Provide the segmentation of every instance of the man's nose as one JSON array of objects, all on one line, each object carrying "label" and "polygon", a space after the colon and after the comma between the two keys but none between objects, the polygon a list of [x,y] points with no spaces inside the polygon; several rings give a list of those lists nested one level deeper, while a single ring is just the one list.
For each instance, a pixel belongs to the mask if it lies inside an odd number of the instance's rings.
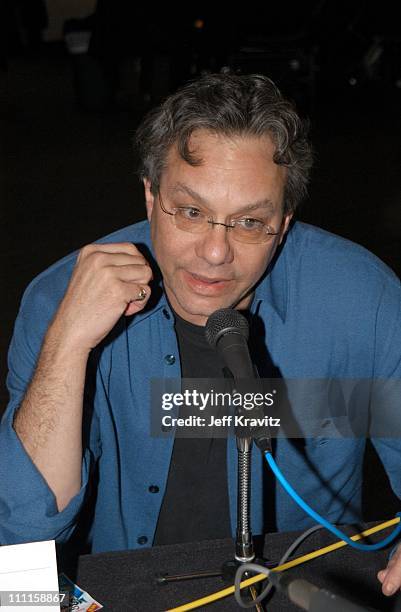
[{"label": "man's nose", "polygon": [[207,261],[211,265],[220,265],[226,263],[231,263],[233,260],[233,251],[229,234],[229,230],[223,225],[215,224],[210,226],[205,233],[201,235],[196,247],[196,254]]}]

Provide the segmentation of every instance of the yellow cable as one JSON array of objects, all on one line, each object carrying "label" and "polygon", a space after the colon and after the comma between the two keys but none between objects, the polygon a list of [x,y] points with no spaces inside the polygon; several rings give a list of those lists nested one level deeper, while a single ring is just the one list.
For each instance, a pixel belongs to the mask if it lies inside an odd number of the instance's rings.
[{"label": "yellow cable", "polygon": [[[284,571],[323,555],[327,554],[344,546],[348,545],[345,541],[340,540],[330,545],[299,557],[274,568],[270,571]],[[200,607],[226,597],[234,593],[235,587],[231,586],[224,589],[197,600],[169,610],[166,612],[186,612]],[[383,530],[396,524],[401,520],[397,517],[350,537],[354,542],[379,531]],[[259,574],[240,583],[241,589],[267,579],[264,574]]]}]

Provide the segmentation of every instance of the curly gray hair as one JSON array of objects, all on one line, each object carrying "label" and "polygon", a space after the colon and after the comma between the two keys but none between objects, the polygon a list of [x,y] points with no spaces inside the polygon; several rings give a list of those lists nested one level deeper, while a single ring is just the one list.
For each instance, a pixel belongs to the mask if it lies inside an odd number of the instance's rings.
[{"label": "curly gray hair", "polygon": [[168,98],[158,107],[149,112],[137,129],[134,141],[139,153],[140,162],[139,175],[150,180],[153,194],[157,193],[169,149],[175,143],[180,155],[185,161],[194,166],[203,163],[189,149],[189,140],[192,133],[196,130],[202,129],[228,136],[270,136],[276,147],[273,159],[276,164],[283,165],[288,168],[284,197],[284,213],[292,213],[306,194],[309,175],[312,164],[312,149],[307,137],[307,123],[300,118],[291,102],[284,98],[278,88],[268,77],[260,75],[208,74],[187,84]]}]

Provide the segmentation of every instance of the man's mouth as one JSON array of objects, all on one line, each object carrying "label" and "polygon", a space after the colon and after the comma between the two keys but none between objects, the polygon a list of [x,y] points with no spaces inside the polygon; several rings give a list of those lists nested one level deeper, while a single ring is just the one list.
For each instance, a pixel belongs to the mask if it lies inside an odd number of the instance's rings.
[{"label": "man's mouth", "polygon": [[190,273],[193,278],[207,284],[213,284],[221,282],[227,282],[228,280],[229,279],[219,278],[213,278],[207,277],[193,273]]},{"label": "man's mouth", "polygon": [[186,282],[190,285],[190,287],[196,291],[204,291],[209,294],[213,294],[225,289],[227,285],[231,282],[231,279],[219,277],[211,277],[198,274],[192,272],[184,271],[184,278]]}]

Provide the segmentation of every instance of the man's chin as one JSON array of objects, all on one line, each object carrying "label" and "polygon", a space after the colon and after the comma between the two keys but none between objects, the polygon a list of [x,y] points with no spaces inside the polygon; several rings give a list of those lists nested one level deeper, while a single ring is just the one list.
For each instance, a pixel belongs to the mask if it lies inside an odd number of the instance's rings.
[{"label": "man's chin", "polygon": [[198,325],[205,325],[210,315],[216,311],[225,308],[247,309],[252,301],[253,292],[249,290],[246,295],[237,296],[233,298],[232,292],[223,295],[215,296],[201,295],[192,291],[182,291],[185,286],[178,291],[172,291],[165,285],[167,296],[174,311],[183,319]]},{"label": "man's chin", "polygon": [[204,299],[200,300],[194,300],[189,304],[184,302],[183,300],[172,305],[173,308],[178,315],[182,318],[197,325],[206,325],[207,320],[212,313],[223,308],[232,308],[232,303],[228,300],[209,300]]}]

